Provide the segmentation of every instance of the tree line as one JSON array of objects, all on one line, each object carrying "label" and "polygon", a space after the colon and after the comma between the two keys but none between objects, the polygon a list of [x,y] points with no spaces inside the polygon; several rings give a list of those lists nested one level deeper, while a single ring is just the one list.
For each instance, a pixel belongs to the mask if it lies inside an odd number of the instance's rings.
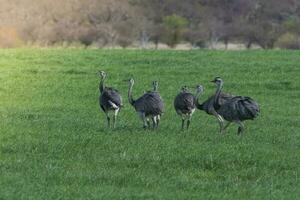
[{"label": "tree line", "polygon": [[193,47],[204,48],[214,48],[216,44],[223,43],[226,48],[231,43],[244,44],[246,48],[251,48],[254,44],[266,49],[278,48],[300,49],[300,0],[294,0],[177,0],[55,0],[0,0],[0,47],[12,47],[30,44],[43,46],[76,44],[86,46],[93,45],[99,47],[109,47],[120,46],[124,48],[135,45],[146,49],[150,42],[156,46],[161,43],[165,44],[172,48],[181,43],[190,43]]}]

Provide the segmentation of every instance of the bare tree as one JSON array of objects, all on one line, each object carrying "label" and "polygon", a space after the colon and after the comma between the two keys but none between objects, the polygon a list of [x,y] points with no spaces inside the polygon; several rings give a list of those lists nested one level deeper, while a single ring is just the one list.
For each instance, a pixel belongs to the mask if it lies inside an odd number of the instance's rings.
[{"label": "bare tree", "polygon": [[68,43],[79,42],[85,45],[90,45],[96,43],[100,46],[112,46],[119,45],[126,47],[137,42],[142,48],[146,48],[149,41],[153,41],[157,45],[162,41],[174,47],[178,43],[185,40],[195,46],[207,43],[214,48],[218,42],[224,42],[225,48],[230,41],[239,41],[243,43],[249,48],[255,43],[264,48],[272,48],[278,39],[287,32],[296,36],[300,35],[299,27],[300,9],[300,4],[298,0],[190,0],[183,1],[177,0],[82,0],[42,0],[38,1],[28,0],[0,0],[0,33],[3,43],[10,41],[10,46],[27,43],[37,43],[43,45],[51,45],[64,42]]}]

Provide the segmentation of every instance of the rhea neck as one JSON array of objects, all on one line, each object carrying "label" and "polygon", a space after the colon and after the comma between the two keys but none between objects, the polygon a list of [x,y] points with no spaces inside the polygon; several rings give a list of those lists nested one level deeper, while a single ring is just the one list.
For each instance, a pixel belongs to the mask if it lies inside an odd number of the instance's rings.
[{"label": "rhea neck", "polygon": [[101,93],[104,91],[105,85],[104,84],[106,76],[105,78],[105,76],[101,76],[100,84],[99,85],[99,89]]},{"label": "rhea neck", "polygon": [[199,98],[202,93],[202,91],[197,90],[195,95],[196,99],[200,99]]},{"label": "rhea neck", "polygon": [[195,96],[196,103],[196,107],[201,110],[202,110],[203,105],[201,104],[199,104],[199,99],[202,93],[202,91],[197,90]]},{"label": "rhea neck", "polygon": [[153,91],[156,92],[158,91],[158,84],[159,83],[155,82],[153,84]]},{"label": "rhea neck", "polygon": [[134,101],[132,95],[132,91],[134,83],[132,82],[129,83],[128,95],[128,99],[130,104],[133,105],[134,103]]},{"label": "rhea neck", "polygon": [[223,81],[221,81],[217,83],[217,87],[216,92],[214,98],[214,103],[216,104],[218,101],[221,91],[223,87]]},{"label": "rhea neck", "polygon": [[154,85],[153,86],[153,91],[156,92],[158,91],[158,85],[156,84]]}]

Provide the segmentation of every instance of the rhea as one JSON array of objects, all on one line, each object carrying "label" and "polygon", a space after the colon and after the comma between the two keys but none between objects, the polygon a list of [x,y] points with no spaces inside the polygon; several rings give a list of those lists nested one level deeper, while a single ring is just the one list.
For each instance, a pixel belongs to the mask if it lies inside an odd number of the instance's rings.
[{"label": "rhea", "polygon": [[153,125],[153,129],[158,128],[161,116],[164,111],[164,104],[162,99],[160,95],[157,90],[158,86],[158,82],[155,82],[154,87],[155,85],[154,91],[149,91],[145,93],[139,98],[135,100],[133,99],[132,92],[133,87],[134,83],[134,79],[130,78],[129,81],[128,98],[129,102],[135,109],[138,115],[141,119],[143,122],[143,126],[146,130],[146,128],[150,128],[150,118],[152,121]]},{"label": "rhea", "polygon": [[121,96],[117,90],[110,87],[106,87],[105,84],[105,82],[107,74],[103,71],[99,71],[100,79],[99,89],[100,91],[99,102],[101,110],[102,109],[106,116],[109,129],[111,126],[111,122],[110,124],[111,118],[111,113],[113,113],[113,128],[117,127],[116,126],[116,124],[117,116],[122,106],[122,100]]},{"label": "rhea", "polygon": [[196,88],[196,93],[195,95],[189,92],[187,86],[183,86],[181,89],[180,93],[175,97],[174,102],[174,107],[176,111],[177,114],[181,117],[182,121],[181,129],[184,130],[185,121],[187,121],[186,126],[187,131],[189,128],[192,117],[193,114],[196,109],[196,104],[197,100],[203,91],[203,86],[199,85]]},{"label": "rhea", "polygon": [[[246,96],[235,96],[221,92],[223,87],[224,82],[220,77],[216,77],[212,82],[215,83],[217,88],[214,96],[210,98],[202,105],[198,104],[198,109],[204,109],[208,113],[214,115],[217,119],[219,123],[220,127],[221,134],[232,122],[236,123],[239,127],[238,128],[238,134],[241,134],[244,130],[244,120],[252,120],[258,116],[260,109],[258,103],[251,98]],[[228,122],[226,126],[223,125],[225,120]]]}]

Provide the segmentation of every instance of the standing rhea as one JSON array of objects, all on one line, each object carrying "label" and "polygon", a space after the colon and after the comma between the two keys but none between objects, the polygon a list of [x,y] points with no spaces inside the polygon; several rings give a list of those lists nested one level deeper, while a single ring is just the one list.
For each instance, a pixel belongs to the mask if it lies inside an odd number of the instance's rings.
[{"label": "standing rhea", "polygon": [[115,128],[116,124],[116,119],[119,111],[122,106],[122,99],[118,91],[110,87],[105,87],[104,83],[106,78],[106,73],[103,71],[99,71],[99,73],[101,80],[99,86],[100,94],[99,98],[99,102],[101,109],[105,112],[107,119],[109,129],[110,127],[110,112],[113,112],[113,128]]},{"label": "standing rhea", "polygon": [[[248,120],[252,120],[256,117],[257,117],[260,111],[259,106],[253,99],[249,97],[239,96],[232,96],[230,99],[229,97],[221,104],[219,103],[221,96],[221,92],[223,85],[223,81],[220,77],[216,77],[212,82],[216,84],[217,88],[216,92],[214,96],[214,101],[209,102],[208,108],[209,112],[213,114],[218,120],[220,125],[220,131],[221,133],[229,126],[231,122],[235,122],[239,126],[238,130],[238,134],[242,133],[244,130],[244,125],[243,121]],[[229,122],[228,123],[224,128],[224,119]]]},{"label": "standing rhea", "polygon": [[[160,117],[164,111],[164,104],[162,99],[158,92],[157,93],[157,88],[158,87],[154,88],[156,91],[151,92],[147,92],[142,96],[136,100],[133,100],[132,93],[132,89],[134,84],[134,80],[131,78],[129,81],[128,99],[130,104],[134,107],[140,118],[142,119],[144,128],[150,127],[150,123],[149,118],[151,118],[153,123],[153,128],[157,128],[159,124],[160,118]],[[158,86],[158,84],[155,85]]]},{"label": "standing rhea", "polygon": [[198,85],[196,89],[196,95],[194,95],[188,91],[187,87],[186,86],[182,87],[181,92],[175,97],[174,104],[175,109],[177,113],[182,119],[182,130],[184,130],[185,119],[186,121],[187,119],[187,129],[189,128],[191,119],[194,112],[196,108],[196,100],[198,99],[200,95],[203,91],[203,87],[200,85]]}]

